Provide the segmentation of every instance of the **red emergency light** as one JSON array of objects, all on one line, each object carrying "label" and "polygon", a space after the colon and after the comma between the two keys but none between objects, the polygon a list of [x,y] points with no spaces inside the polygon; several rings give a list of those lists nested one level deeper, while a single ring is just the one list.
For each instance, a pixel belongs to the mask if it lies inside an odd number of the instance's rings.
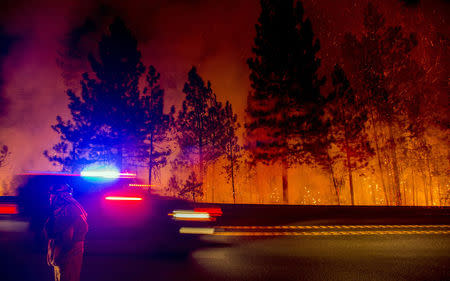
[{"label": "red emergency light", "polygon": [[0,214],[5,214],[9,215],[14,214],[18,214],[18,209],[16,204],[1,204],[0,202]]},{"label": "red emergency light", "polygon": [[141,197],[136,197],[120,196],[107,196],[106,195],[105,200],[120,201],[141,201],[144,199]]}]

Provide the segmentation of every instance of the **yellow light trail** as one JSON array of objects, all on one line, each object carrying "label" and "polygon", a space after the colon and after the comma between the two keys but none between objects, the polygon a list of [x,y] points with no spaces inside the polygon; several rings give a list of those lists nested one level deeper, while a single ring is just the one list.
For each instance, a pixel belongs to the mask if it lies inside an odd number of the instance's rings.
[{"label": "yellow light trail", "polygon": [[354,235],[392,235],[431,234],[450,234],[450,230],[393,230],[387,231],[329,231],[307,232],[292,232],[288,231],[276,232],[232,232],[234,231],[226,232],[215,232],[211,235],[228,236],[331,236]]},{"label": "yellow light trail", "polygon": [[305,225],[297,226],[292,226],[218,226],[214,228],[219,229],[276,229],[357,229],[361,228],[363,229],[384,228],[450,228],[450,225],[309,225],[311,226]]},{"label": "yellow light trail", "polygon": [[130,187],[153,187],[156,185],[142,184],[129,184]]}]

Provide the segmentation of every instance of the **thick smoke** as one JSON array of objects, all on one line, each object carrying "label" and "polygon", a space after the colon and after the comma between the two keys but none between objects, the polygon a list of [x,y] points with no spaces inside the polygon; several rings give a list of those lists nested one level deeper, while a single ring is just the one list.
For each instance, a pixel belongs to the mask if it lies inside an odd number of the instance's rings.
[{"label": "thick smoke", "polygon": [[[230,100],[242,123],[244,119],[247,93],[250,89],[246,59],[251,56],[251,48],[255,32],[254,28],[260,9],[258,0],[247,1],[235,0],[222,1],[194,0],[189,1],[171,0],[150,1],[146,0],[81,1],[73,0],[61,1],[57,0],[23,1],[2,1],[0,5],[0,26],[5,27],[1,33],[0,58],[2,64],[0,98],[9,101],[6,115],[1,118],[0,140],[10,145],[11,161],[9,166],[0,170],[0,178],[22,171],[54,169],[41,153],[50,148],[59,139],[49,126],[55,123],[56,114],[68,119],[67,98],[65,91],[69,88],[78,90],[81,73],[90,71],[87,59],[89,52],[95,54],[97,43],[115,15],[122,17],[138,39],[145,64],[155,66],[162,76],[162,86],[166,89],[167,99],[165,104],[179,106],[183,97],[181,91],[189,69],[195,65],[205,80],[210,80],[220,101]],[[357,33],[361,31],[362,11],[369,1],[304,0],[305,12],[311,19],[315,33],[321,42],[322,73],[328,75],[333,64],[339,61],[340,54],[339,45],[345,32]],[[448,5],[441,1],[409,1],[391,0],[387,1],[375,1],[390,22],[403,21],[408,32],[415,29],[426,37],[432,32],[439,31],[448,39]],[[4,44],[4,38],[13,44]],[[5,102],[0,101],[3,112]],[[20,38],[20,40],[11,40],[7,38]]]},{"label": "thick smoke", "polygon": [[5,33],[21,38],[13,47],[4,52],[3,61],[3,98],[9,100],[8,115],[2,119],[0,139],[9,144],[11,153],[11,164],[0,171],[0,177],[6,177],[20,171],[54,169],[42,154],[43,150],[51,148],[58,138],[49,126],[55,123],[56,114],[68,118],[67,99],[65,92],[68,88],[78,90],[81,73],[90,70],[86,58],[89,53],[95,53],[97,43],[114,16],[122,17],[138,38],[145,65],[153,64],[162,74],[162,82],[167,94],[167,105],[179,105],[182,98],[181,91],[189,69],[192,65],[196,65],[205,79],[211,80],[219,98],[231,100],[243,113],[245,97],[248,90],[248,71],[244,62],[249,55],[258,11],[258,1],[242,3],[238,1],[224,1],[220,3],[208,1],[67,1],[46,0],[48,1],[14,1],[0,4],[0,24],[4,26]]},{"label": "thick smoke", "polygon": [[9,100],[7,99],[4,88],[4,81],[3,74],[4,76],[3,61],[7,56],[13,44],[17,39],[10,35],[5,32],[3,27],[0,25],[0,126],[1,124],[1,120],[7,115],[8,111]]}]

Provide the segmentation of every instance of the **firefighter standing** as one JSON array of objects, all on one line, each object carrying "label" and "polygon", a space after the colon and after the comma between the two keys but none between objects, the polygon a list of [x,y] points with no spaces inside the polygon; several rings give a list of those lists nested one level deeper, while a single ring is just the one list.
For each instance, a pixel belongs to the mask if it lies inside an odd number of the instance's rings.
[{"label": "firefighter standing", "polygon": [[80,280],[80,276],[82,264],[85,237],[88,229],[87,218],[87,213],[83,208],[72,196],[72,190],[70,186],[66,184],[57,184],[50,187],[50,197],[51,213],[45,225],[45,231],[49,240],[48,244],[47,261],[48,265],[53,267],[54,271],[55,281],[76,281]]}]

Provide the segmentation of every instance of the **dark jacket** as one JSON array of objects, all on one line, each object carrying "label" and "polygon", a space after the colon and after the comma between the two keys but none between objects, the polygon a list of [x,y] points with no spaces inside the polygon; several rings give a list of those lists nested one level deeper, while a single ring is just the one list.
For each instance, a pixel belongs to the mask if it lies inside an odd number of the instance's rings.
[{"label": "dark jacket", "polygon": [[77,248],[82,251],[83,245],[82,243],[85,239],[86,234],[88,230],[87,217],[87,213],[79,203],[68,193],[64,193],[57,196],[51,206],[52,211],[45,225],[45,231],[49,240],[47,260],[50,265],[57,265],[65,258]]}]

